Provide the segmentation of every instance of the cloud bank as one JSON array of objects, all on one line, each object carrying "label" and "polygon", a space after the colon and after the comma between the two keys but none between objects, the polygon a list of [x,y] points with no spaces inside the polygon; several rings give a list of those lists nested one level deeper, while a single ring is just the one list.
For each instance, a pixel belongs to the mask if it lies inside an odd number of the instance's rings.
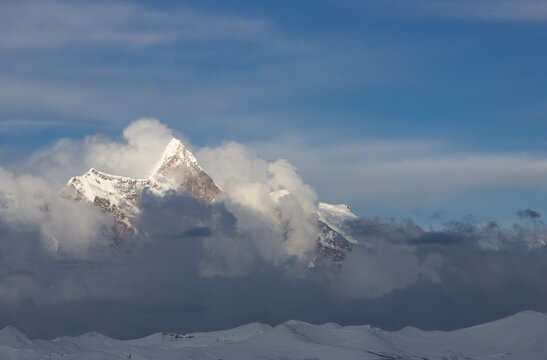
[{"label": "cloud bank", "polygon": [[173,132],[156,119],[144,118],[130,124],[119,139],[113,140],[101,135],[90,136],[80,141],[62,140],[51,148],[33,155],[26,164],[10,170],[0,169],[0,326],[10,323],[34,336],[49,337],[94,329],[120,338],[144,335],[154,331],[189,331],[217,329],[257,321],[275,324],[293,318],[314,322],[369,323],[393,329],[409,324],[429,328],[453,328],[484,321],[525,309],[545,310],[547,271],[546,231],[539,212],[529,209],[517,210],[515,223],[508,225],[495,222],[477,223],[471,218],[448,222],[437,230],[424,229],[410,220],[400,221],[376,218],[360,218],[346,222],[343,227],[357,242],[339,268],[309,268],[310,260],[316,248],[318,194],[299,175],[295,167],[285,160],[267,161],[256,156],[249,148],[233,142],[194,151],[200,162],[226,194],[225,198],[210,204],[181,193],[170,192],[160,197],[146,190],[140,202],[139,235],[133,246],[120,248],[110,229],[113,221],[92,205],[61,198],[59,192],[70,177],[85,172],[88,167],[125,176],[144,177],[152,169]]}]

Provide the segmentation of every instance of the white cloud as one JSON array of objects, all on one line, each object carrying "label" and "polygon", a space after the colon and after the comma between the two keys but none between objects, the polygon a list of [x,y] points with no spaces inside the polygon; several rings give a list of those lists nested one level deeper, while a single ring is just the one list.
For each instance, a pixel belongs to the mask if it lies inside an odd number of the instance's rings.
[{"label": "white cloud", "polygon": [[[274,263],[284,259],[288,256],[296,256],[299,260],[309,261],[310,255],[316,249],[317,225],[317,196],[314,190],[302,180],[293,166],[287,160],[278,160],[271,162],[264,161],[251,153],[248,148],[234,142],[230,142],[216,148],[202,148],[195,154],[204,168],[218,184],[231,200],[257,212],[263,216],[265,220],[264,225],[273,219],[275,223],[274,228],[281,231],[273,238],[262,234],[256,237],[258,252]],[[243,214],[240,225],[247,228],[243,231],[260,234],[256,229],[256,222],[246,222],[248,215]],[[241,213],[237,209],[233,209],[235,214]],[[279,248],[274,250],[271,246]]]},{"label": "white cloud", "polygon": [[133,122],[123,130],[123,138],[116,140],[111,139],[101,134],[87,136],[83,141],[64,139],[58,141],[53,147],[34,153],[27,163],[17,167],[17,172],[28,173],[43,178],[53,186],[62,187],[73,176],[80,175],[92,167],[108,173],[136,178],[145,178],[156,164],[167,144],[173,136],[172,131],[156,119],[152,118],[142,118]]},{"label": "white cloud", "polygon": [[59,195],[59,189],[46,181],[43,177],[28,175],[21,175],[17,176],[4,169],[0,168],[0,219],[18,227],[34,229],[41,234],[42,243],[34,245],[42,247],[53,254],[61,248],[72,256],[85,256],[89,248],[93,246],[101,246],[100,242],[102,227],[112,225],[112,220],[103,215],[95,208],[90,205],[84,205],[63,199]]},{"label": "white cloud", "polygon": [[430,141],[364,141],[359,143],[310,145],[301,139],[294,138],[253,145],[257,152],[267,159],[275,154],[289,159],[300,171],[303,177],[314,186],[323,199],[336,202],[342,201],[351,203],[364,202],[411,202],[418,206],[427,202],[441,202],[467,192],[480,189],[533,189],[537,191],[547,191],[547,157],[515,153],[493,153],[465,152]]},{"label": "white cloud", "polygon": [[86,138],[84,145],[85,163],[89,166],[108,173],[136,178],[146,178],[159,159],[168,142],[172,139],[173,135],[171,130],[154,118],[142,118],[134,122],[124,129],[123,134],[124,141],[119,142],[111,140],[102,136],[90,136]]}]

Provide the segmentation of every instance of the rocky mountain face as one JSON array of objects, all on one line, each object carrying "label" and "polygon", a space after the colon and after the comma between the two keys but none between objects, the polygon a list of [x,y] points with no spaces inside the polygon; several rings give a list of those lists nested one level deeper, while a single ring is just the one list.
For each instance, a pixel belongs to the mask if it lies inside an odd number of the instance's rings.
[{"label": "rocky mountain face", "polygon": [[158,184],[162,184],[164,190],[173,189],[177,191],[183,191],[194,197],[210,202],[213,202],[217,196],[221,192],[211,177],[199,166],[197,161],[193,154],[177,139],[172,139],[166,148],[158,165],[149,177],[150,181]]},{"label": "rocky mountain face", "polygon": [[[160,160],[148,177],[144,179],[135,179],[103,173],[93,168],[84,174],[71,178],[63,191],[62,196],[78,201],[86,201],[92,203],[115,219],[114,233],[122,237],[131,238],[137,233],[136,222],[139,215],[139,201],[144,190],[148,189],[153,195],[162,196],[168,191],[184,192],[196,198],[209,203],[215,202],[223,193],[213,180],[201,167],[192,153],[177,139],[172,139],[165,149]],[[320,263],[327,258],[329,262],[339,263],[344,260],[346,253],[351,250],[353,239],[343,233],[342,223],[356,217],[346,205],[335,205],[320,203],[318,212],[317,257],[315,262]]]},{"label": "rocky mountain face", "polygon": [[62,192],[62,196],[76,200],[82,200],[90,202],[99,207],[102,211],[111,215],[116,221],[115,232],[120,235],[125,235],[132,231],[135,227],[135,220],[138,214],[138,201],[142,192],[145,188],[149,188],[159,191],[159,186],[148,179],[134,179],[107,174],[96,170],[92,168],[83,175],[71,178],[68,183],[67,188]]},{"label": "rocky mountain face", "polygon": [[340,262],[344,260],[347,252],[351,250],[352,244],[342,235],[334,230],[328,225],[321,221],[318,222],[319,228],[318,239],[318,254],[321,258],[330,260],[336,262]]}]

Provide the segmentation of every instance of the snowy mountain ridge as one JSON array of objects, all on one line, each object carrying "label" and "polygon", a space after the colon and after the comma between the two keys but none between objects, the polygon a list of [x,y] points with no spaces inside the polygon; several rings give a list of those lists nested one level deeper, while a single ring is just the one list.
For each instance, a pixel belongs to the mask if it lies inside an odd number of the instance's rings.
[{"label": "snowy mountain ridge", "polygon": [[191,152],[177,139],[173,138],[166,147],[160,160],[146,179],[136,179],[105,173],[92,168],[83,175],[74,177],[69,180],[67,186],[62,192],[62,196],[76,200],[83,200],[93,203],[107,213],[112,215],[118,224],[118,232],[122,234],[135,230],[135,220],[139,213],[138,202],[144,189],[147,188],[155,194],[162,197],[168,190],[183,191],[197,198],[212,202],[221,191],[210,177],[199,165]]},{"label": "snowy mountain ridge", "polygon": [[[108,174],[92,168],[83,175],[71,178],[63,191],[62,196],[78,201],[82,200],[92,203],[97,206],[104,212],[111,215],[116,220],[115,233],[124,236],[130,236],[137,232],[136,221],[140,213],[139,202],[143,190],[148,189],[157,196],[163,196],[169,191],[184,192],[194,197],[210,203],[225,195],[212,178],[206,173],[190,150],[188,150],[180,140],[173,138],[166,146],[160,159],[146,178],[138,179]],[[357,218],[346,205],[335,205],[323,203],[318,203],[318,244],[319,254],[338,262],[344,259],[345,252],[350,251],[352,244],[356,242],[344,232],[343,222]],[[274,201],[288,194],[287,190],[281,190],[270,194]]]},{"label": "snowy mountain ridge", "polygon": [[505,318],[476,326],[453,331],[425,331],[409,327],[393,332],[367,325],[357,326],[342,326],[331,323],[318,325],[292,320],[273,327],[264,324],[254,323],[227,330],[184,334],[168,333],[158,333],[141,338],[129,340],[118,340],[93,332],[73,337],[69,336],[57,338],[50,341],[31,339],[14,327],[9,326],[0,331],[0,359],[36,360],[41,359],[95,360],[132,359],[222,359],[226,360],[267,359],[348,359],[359,359],[474,360],[499,359],[532,360],[543,360],[547,351],[547,314],[533,311],[525,311]]}]

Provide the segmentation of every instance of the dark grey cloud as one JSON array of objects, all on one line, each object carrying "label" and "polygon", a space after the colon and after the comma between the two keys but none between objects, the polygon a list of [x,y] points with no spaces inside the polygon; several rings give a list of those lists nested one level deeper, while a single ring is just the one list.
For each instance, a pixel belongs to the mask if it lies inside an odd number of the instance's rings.
[{"label": "dark grey cloud", "polygon": [[522,218],[538,219],[542,216],[541,215],[539,212],[529,209],[525,209],[523,210],[519,210],[517,211],[517,215]]},{"label": "dark grey cloud", "polygon": [[[0,265],[2,284],[0,288],[0,325],[12,323],[35,336],[49,337],[70,333],[74,334],[92,329],[120,337],[144,335],[156,331],[171,331],[212,330],[254,321],[274,323],[285,317],[294,318],[315,299],[329,298],[326,287],[312,276],[299,278],[290,277],[283,266],[275,266],[259,259],[251,264],[252,271],[242,276],[219,276],[204,278],[200,272],[204,262],[229,258],[215,253],[232,247],[239,248],[238,254],[245,257],[244,245],[250,254],[256,250],[245,236],[235,232],[235,218],[222,203],[210,205],[189,196],[172,193],[160,199],[145,192],[142,202],[142,214],[137,242],[121,251],[112,247],[100,248],[90,252],[85,259],[49,256],[46,252],[32,253],[44,240],[40,232],[3,223],[0,243],[5,251],[15,254],[14,250],[21,254],[10,262],[2,258]],[[219,247],[211,248],[211,241],[217,242]],[[10,296],[8,289],[17,292]]]},{"label": "dark grey cloud", "polygon": [[[293,269],[295,259],[287,258],[275,261],[260,255],[266,242],[256,240],[274,241],[275,235],[258,215],[228,202],[209,204],[188,196],[171,193],[160,199],[145,191],[142,199],[138,238],[125,252],[109,246],[94,246],[85,255],[53,254],[44,246],[44,235],[36,225],[16,223],[0,217],[0,326],[12,324],[33,336],[49,337],[95,330],[123,338],[145,335],[157,331],[183,332],[227,328],[254,321],[275,324],[294,318],[316,323],[333,321],[343,324],[371,324],[389,329],[410,325],[428,329],[451,329],[495,319],[524,309],[547,311],[547,248],[536,245],[544,237],[544,228],[518,223],[508,229],[494,222],[479,224],[471,218],[448,222],[440,230],[426,230],[409,220],[401,221],[360,218],[345,225],[362,245],[356,245],[339,272],[326,272],[316,269]],[[227,272],[203,277],[203,268],[212,263]],[[257,223],[260,231],[249,232],[241,222]]]}]

